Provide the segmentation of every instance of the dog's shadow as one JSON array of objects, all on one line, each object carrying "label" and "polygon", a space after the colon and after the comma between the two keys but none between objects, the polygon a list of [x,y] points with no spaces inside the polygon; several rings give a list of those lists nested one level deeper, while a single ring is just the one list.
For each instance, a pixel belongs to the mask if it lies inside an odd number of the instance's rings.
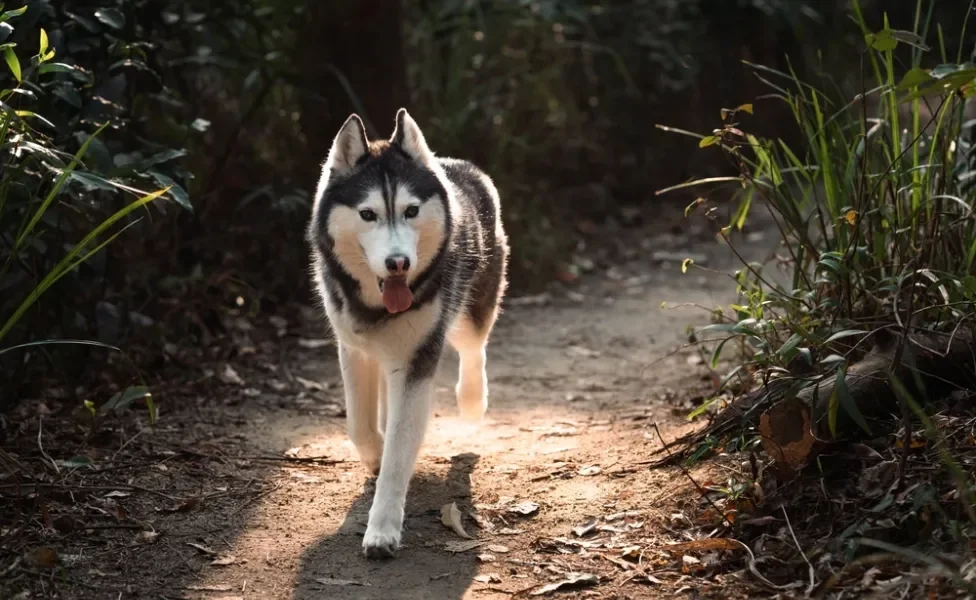
[{"label": "dog's shadow", "polygon": [[[315,599],[446,600],[461,599],[470,586],[477,571],[477,551],[453,553],[445,549],[448,542],[464,541],[441,523],[441,507],[454,501],[464,513],[471,509],[471,474],[479,458],[476,454],[461,454],[452,458],[446,476],[425,472],[416,473],[411,482],[406,505],[406,516],[403,534],[403,546],[394,559],[380,561],[366,560],[362,550],[362,542],[376,481],[370,480],[348,511],[343,523],[335,534],[321,539],[303,552],[293,597],[297,600]],[[468,525],[468,533],[475,534]]]}]

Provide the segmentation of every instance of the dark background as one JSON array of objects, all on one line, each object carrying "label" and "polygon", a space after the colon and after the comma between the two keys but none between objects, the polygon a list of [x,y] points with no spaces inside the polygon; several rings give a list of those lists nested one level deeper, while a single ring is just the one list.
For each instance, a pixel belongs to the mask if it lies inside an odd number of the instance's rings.
[{"label": "dark background", "polygon": [[[653,192],[693,176],[718,175],[727,167],[717,154],[698,150],[693,140],[656,130],[658,123],[704,133],[720,125],[720,108],[756,102],[751,131],[792,139],[791,117],[777,101],[756,99],[770,91],[741,61],[795,71],[800,78],[828,76],[841,88],[856,90],[862,37],[843,0],[553,0],[494,2],[487,0],[333,0],[322,1],[212,0],[208,3],[158,0],[38,0],[1,35],[25,64],[37,51],[39,28],[44,27],[59,61],[82,68],[85,76],[61,76],[34,87],[34,97],[7,96],[8,106],[35,111],[51,122],[34,130],[48,148],[74,153],[99,123],[112,122],[85,158],[86,171],[147,190],[176,183],[172,198],[132,215],[141,219],[105,250],[51,287],[1,343],[0,347],[53,338],[93,339],[130,349],[128,360],[148,370],[164,361],[166,343],[201,343],[222,334],[219,315],[226,308],[273,314],[293,301],[308,302],[307,251],[302,235],[319,169],[340,123],[354,110],[364,118],[372,136],[389,136],[397,108],[408,107],[438,154],[473,159],[498,182],[513,246],[512,289],[534,291],[554,281],[577,238],[580,221],[628,226],[633,214],[663,201]],[[124,202],[120,192],[90,179],[73,178],[48,212],[31,247],[11,257],[10,241],[50,180],[40,158],[33,163],[7,145],[0,152],[10,197],[0,211],[0,262],[6,264],[0,282],[0,322],[6,319],[68,248]],[[100,349],[58,346],[0,354],[0,404],[43,385],[51,377],[76,382],[93,377],[92,359],[106,356]],[[870,24],[880,30],[884,7],[894,28],[912,29],[916,1],[862,0]],[[936,21],[961,26],[956,2],[935,2]],[[0,70],[0,91],[16,85],[6,68]],[[945,31],[951,55],[960,43],[958,31]]]}]

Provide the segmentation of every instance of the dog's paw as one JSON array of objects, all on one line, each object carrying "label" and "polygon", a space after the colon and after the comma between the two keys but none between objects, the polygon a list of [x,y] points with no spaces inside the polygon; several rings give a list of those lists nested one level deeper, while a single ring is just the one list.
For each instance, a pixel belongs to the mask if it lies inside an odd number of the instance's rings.
[{"label": "dog's paw", "polygon": [[390,527],[383,528],[368,526],[363,541],[363,548],[365,556],[370,559],[388,559],[393,558],[400,547],[401,532],[398,529]]}]

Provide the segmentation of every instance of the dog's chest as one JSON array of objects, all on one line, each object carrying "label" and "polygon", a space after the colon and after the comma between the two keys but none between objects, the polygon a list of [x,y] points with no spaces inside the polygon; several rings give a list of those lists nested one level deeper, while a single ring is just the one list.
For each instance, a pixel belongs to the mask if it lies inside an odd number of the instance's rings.
[{"label": "dog's chest", "polygon": [[440,315],[441,303],[440,298],[435,298],[416,310],[412,310],[378,324],[368,324],[360,321],[348,310],[336,308],[328,299],[325,303],[326,312],[336,336],[340,342],[385,361],[396,361],[409,360],[418,346],[425,340],[436,325]]}]

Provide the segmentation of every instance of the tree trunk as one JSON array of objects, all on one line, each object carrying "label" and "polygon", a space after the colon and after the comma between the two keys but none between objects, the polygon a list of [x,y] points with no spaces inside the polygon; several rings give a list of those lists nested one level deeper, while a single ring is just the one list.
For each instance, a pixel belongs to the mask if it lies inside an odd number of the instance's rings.
[{"label": "tree trunk", "polygon": [[355,111],[364,120],[370,138],[387,138],[392,132],[396,111],[409,103],[403,36],[404,11],[401,0],[331,0],[308,3],[305,23],[299,33],[296,61],[306,85],[302,98],[300,122],[306,142],[301,151],[302,174],[308,186],[313,186],[321,164],[325,159],[334,137],[347,117]]}]

